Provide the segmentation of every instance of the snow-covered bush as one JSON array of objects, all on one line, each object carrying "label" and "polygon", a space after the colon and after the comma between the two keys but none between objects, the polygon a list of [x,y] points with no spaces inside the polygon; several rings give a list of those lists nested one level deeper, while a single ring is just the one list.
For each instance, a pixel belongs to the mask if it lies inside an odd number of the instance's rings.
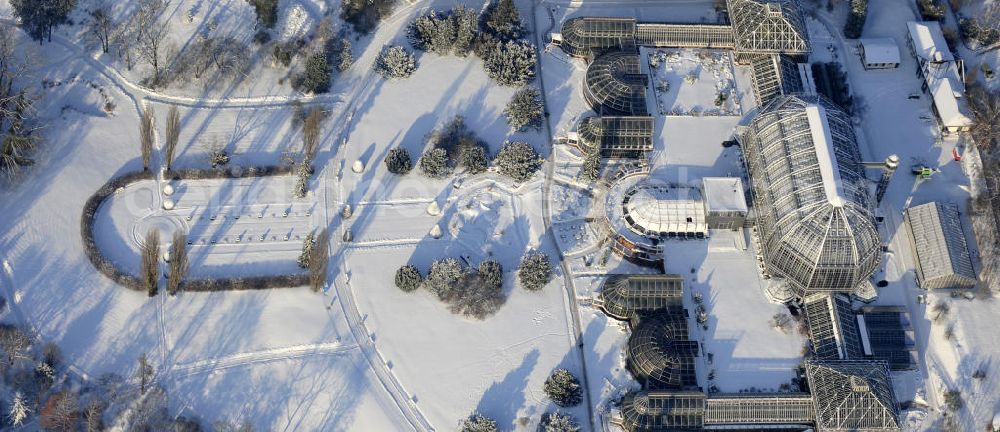
[{"label": "snow-covered bush", "polygon": [[447,300],[453,296],[460,288],[460,282],[465,278],[467,271],[455,258],[447,258],[446,259],[438,260],[433,263],[427,277],[424,281],[423,286],[434,294],[441,300]]},{"label": "snow-covered bush", "polygon": [[523,27],[520,14],[512,0],[499,0],[487,10],[483,21],[485,29],[495,36],[507,39],[515,39],[520,37],[523,31]]},{"label": "snow-covered bush", "polygon": [[589,182],[596,181],[600,176],[601,162],[600,151],[592,151],[586,155],[582,168],[581,177]]},{"label": "snow-covered bush", "polygon": [[421,172],[425,175],[432,178],[443,178],[451,174],[452,168],[449,164],[448,152],[442,148],[432,148],[424,153],[419,160],[419,167]]},{"label": "snow-covered bush", "polygon": [[552,273],[552,267],[548,256],[541,252],[535,252],[529,254],[522,259],[518,272],[518,277],[521,284],[526,290],[535,291],[542,289],[551,279]]},{"label": "snow-covered bush", "polygon": [[499,430],[496,421],[485,416],[479,413],[474,413],[462,422],[461,432],[496,432]]},{"label": "snow-covered bush", "polygon": [[542,100],[538,90],[532,87],[527,87],[514,94],[503,111],[512,130],[519,131],[528,127],[539,128],[541,123],[544,112],[544,108]]},{"label": "snow-covered bush", "polygon": [[505,143],[495,158],[495,163],[500,173],[510,177],[519,182],[523,182],[529,180],[541,167],[543,160],[539,155],[529,144],[519,141]]},{"label": "snow-covered bush", "polygon": [[486,260],[479,264],[478,271],[478,275],[487,286],[498,288],[502,287],[503,279],[503,274],[502,265],[498,262],[494,260]]},{"label": "snow-covered bush", "polygon": [[401,147],[397,147],[390,150],[386,156],[384,162],[389,172],[401,175],[406,174],[412,170],[412,160],[407,150]]},{"label": "snow-covered bush", "polygon": [[557,412],[543,414],[540,425],[539,432],[578,432],[580,429],[579,425],[573,420],[571,416]]},{"label": "snow-covered bush", "polygon": [[326,54],[322,52],[318,52],[309,56],[306,62],[305,70],[300,79],[298,87],[302,90],[309,93],[324,93],[329,90],[331,78],[331,69]]},{"label": "snow-covered bush", "polygon": [[486,171],[489,163],[489,160],[485,146],[474,144],[463,149],[461,155],[461,166],[465,168],[469,174],[477,174]]},{"label": "snow-covered bush", "polygon": [[375,71],[385,79],[401,79],[409,77],[415,72],[417,67],[414,55],[408,52],[402,46],[390,46],[383,49],[379,54],[375,62]]},{"label": "snow-covered bush", "polygon": [[299,163],[296,173],[296,182],[293,191],[293,196],[296,198],[304,198],[308,192],[308,182],[311,175],[309,166],[304,163]]},{"label": "snow-covered bush", "polygon": [[417,49],[442,55],[454,54],[463,57],[470,52],[475,35],[475,30],[477,19],[475,11],[460,5],[448,13],[434,12],[429,12],[416,18],[408,29],[410,40]]},{"label": "snow-covered bush", "polygon": [[550,399],[556,404],[561,407],[570,407],[578,405],[582,400],[582,388],[578,380],[572,373],[565,369],[556,369],[545,381],[543,390]]},{"label": "snow-covered bush", "polygon": [[526,85],[534,76],[537,59],[535,49],[529,42],[522,40],[512,40],[504,42],[487,37],[478,45],[477,52],[483,60],[485,73],[499,85],[516,87]]},{"label": "snow-covered bush", "polygon": [[302,250],[297,260],[297,263],[299,267],[304,269],[308,268],[309,261],[309,257],[311,256],[313,247],[315,246],[315,232],[310,232],[304,240]]},{"label": "snow-covered bush", "polygon": [[345,38],[341,40],[341,45],[337,67],[339,72],[343,72],[349,69],[353,64],[354,60],[352,50],[352,46],[349,39]]},{"label": "snow-covered bush", "polygon": [[396,286],[403,291],[408,292],[414,291],[422,285],[423,281],[423,277],[418,269],[412,265],[405,265],[396,270],[394,281]]}]

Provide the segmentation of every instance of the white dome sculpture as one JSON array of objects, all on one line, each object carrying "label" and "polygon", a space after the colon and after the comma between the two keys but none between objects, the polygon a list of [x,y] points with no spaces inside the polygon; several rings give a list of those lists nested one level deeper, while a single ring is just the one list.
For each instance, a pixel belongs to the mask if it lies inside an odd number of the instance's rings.
[{"label": "white dome sculpture", "polygon": [[441,237],[442,235],[442,231],[439,224],[435,224],[430,231],[430,235],[434,238],[437,239]]},{"label": "white dome sculpture", "polygon": [[170,199],[165,199],[167,200],[164,200],[162,205],[164,210],[170,210],[174,209],[175,205],[174,201]]},{"label": "white dome sculpture", "polygon": [[436,201],[437,200],[433,200],[428,206],[426,210],[428,214],[432,216],[436,216],[440,215],[441,211],[440,207],[439,206]]},{"label": "white dome sculpture", "polygon": [[353,163],[352,167],[352,171],[359,174],[363,172],[365,168],[365,166],[363,162],[359,160],[357,160]]},{"label": "white dome sculpture", "polygon": [[173,186],[169,183],[163,186],[163,194],[166,196],[171,196],[174,192],[175,191]]}]

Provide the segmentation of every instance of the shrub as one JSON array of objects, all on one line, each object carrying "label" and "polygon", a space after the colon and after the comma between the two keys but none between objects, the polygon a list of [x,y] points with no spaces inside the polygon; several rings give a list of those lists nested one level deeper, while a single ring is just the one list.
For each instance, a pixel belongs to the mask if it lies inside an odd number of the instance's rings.
[{"label": "shrub", "polygon": [[487,260],[480,263],[478,270],[479,276],[487,286],[495,288],[501,288],[503,281],[503,274],[502,265],[498,262],[494,260]]},{"label": "shrub", "polygon": [[345,38],[341,42],[341,46],[337,68],[339,72],[343,72],[349,69],[353,64],[354,60],[352,51],[352,47],[349,39]]},{"label": "shrub", "polygon": [[592,182],[600,178],[601,160],[600,151],[592,151],[586,155],[582,168],[582,177],[586,180]]},{"label": "shrub", "polygon": [[850,6],[851,10],[844,28],[844,36],[851,39],[856,39],[861,37],[867,14],[867,0],[850,0]]},{"label": "shrub", "polygon": [[443,178],[451,174],[452,169],[449,163],[448,155],[446,150],[441,148],[432,148],[423,154],[419,161],[419,167],[421,172],[425,175],[432,178]]},{"label": "shrub", "polygon": [[535,291],[542,289],[551,279],[552,275],[552,267],[548,256],[541,252],[536,252],[526,255],[522,260],[518,272],[518,277],[521,284],[526,290]]},{"label": "shrub", "polygon": [[412,75],[416,70],[416,60],[413,54],[409,53],[402,46],[388,46],[381,51],[375,61],[375,71],[381,76],[386,79],[403,79]]},{"label": "shrub", "polygon": [[315,245],[315,232],[310,232],[306,237],[303,242],[302,253],[301,251],[300,255],[297,260],[297,264],[300,268],[307,269],[309,265],[309,260],[312,253],[312,250]]},{"label": "shrub", "polygon": [[408,152],[405,148],[398,147],[390,150],[384,160],[386,166],[388,171],[394,174],[404,175],[412,170],[412,163],[411,158]]},{"label": "shrub", "polygon": [[531,127],[536,129],[541,127],[544,110],[542,99],[538,90],[532,87],[528,87],[521,90],[514,94],[504,110],[504,114],[511,129],[518,131]]},{"label": "shrub", "polygon": [[475,412],[462,422],[461,432],[495,432],[499,431],[496,421]]},{"label": "shrub", "polygon": [[485,147],[481,145],[472,145],[462,150],[461,165],[471,174],[476,174],[485,172],[489,163],[489,159]]},{"label": "shrub", "polygon": [[521,182],[529,180],[542,166],[542,159],[534,149],[528,144],[524,142],[517,141],[506,143],[499,152],[495,159],[495,163],[500,173],[512,178],[516,181]]},{"label": "shrub", "polygon": [[582,399],[582,388],[576,377],[566,369],[556,369],[547,379],[544,384],[544,391],[549,398],[560,407],[569,407],[579,405]]},{"label": "shrub", "polygon": [[302,89],[311,93],[324,93],[328,91],[330,86],[331,69],[325,53],[321,52],[310,55],[307,61],[301,84]]},{"label": "shrub", "polygon": [[286,46],[282,44],[274,44],[272,51],[272,55],[275,61],[280,64],[286,67],[290,66],[292,60],[293,54],[292,48],[290,46]]},{"label": "shrub", "polygon": [[419,288],[423,283],[423,277],[418,269],[412,265],[404,265],[397,270],[395,276],[395,285],[400,289],[406,292],[412,292]]},{"label": "shrub", "polygon": [[543,414],[539,429],[539,432],[578,432],[580,429],[579,425],[573,420],[571,416],[557,412]]},{"label": "shrub", "polygon": [[433,263],[427,277],[424,281],[423,286],[434,294],[441,300],[448,300],[457,292],[460,287],[460,282],[466,277],[467,271],[458,261],[452,258],[445,258],[447,259],[438,260]]}]

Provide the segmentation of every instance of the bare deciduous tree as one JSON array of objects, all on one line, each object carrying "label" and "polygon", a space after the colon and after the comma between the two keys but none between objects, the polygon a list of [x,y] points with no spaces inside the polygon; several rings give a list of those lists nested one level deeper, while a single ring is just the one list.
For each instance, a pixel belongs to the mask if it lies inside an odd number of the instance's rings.
[{"label": "bare deciduous tree", "polygon": [[88,26],[91,35],[99,41],[103,52],[108,53],[110,49],[110,45],[113,41],[115,33],[115,23],[111,15],[110,7],[106,4],[99,4],[91,13],[91,20]]},{"label": "bare deciduous tree", "polygon": [[159,81],[161,70],[161,63],[164,45],[168,32],[168,25],[161,17],[170,3],[168,0],[141,0],[134,19],[135,33],[138,42],[136,48],[140,56],[144,59],[153,67],[154,73],[151,84],[156,85]]},{"label": "bare deciduous tree", "polygon": [[97,399],[92,399],[84,411],[84,416],[86,432],[99,432],[104,430],[103,415],[105,407],[104,403]]},{"label": "bare deciduous tree", "polygon": [[0,324],[0,347],[6,356],[4,364],[5,369],[13,365],[16,360],[26,360],[31,358],[29,351],[32,341],[28,333],[16,326],[9,324]]},{"label": "bare deciduous tree", "polygon": [[319,143],[321,126],[323,118],[323,114],[321,108],[315,108],[310,110],[303,124],[303,147],[304,163],[309,166],[314,159]]},{"label": "bare deciduous tree", "polygon": [[39,413],[39,421],[43,429],[47,431],[75,431],[79,415],[79,401],[76,393],[69,390],[65,390],[51,395]]},{"label": "bare deciduous tree", "polygon": [[149,170],[152,156],[154,137],[155,132],[153,127],[154,113],[152,106],[146,105],[143,110],[142,117],[140,120],[140,138],[142,158],[144,170]]},{"label": "bare deciduous tree", "polygon": [[189,265],[186,245],[187,237],[185,233],[178,231],[174,233],[169,255],[170,260],[169,264],[170,272],[167,279],[167,289],[169,294],[174,295],[179,291],[182,282],[186,276],[189,269]]},{"label": "bare deciduous tree", "polygon": [[165,162],[167,170],[171,169],[173,160],[175,155],[176,147],[179,139],[180,127],[180,118],[176,105],[172,105],[169,110],[166,121],[165,134]]},{"label": "bare deciduous tree", "polygon": [[159,247],[160,239],[158,230],[154,228],[149,231],[146,236],[141,248],[141,276],[149,296],[152,297],[156,295],[158,291],[159,271]]},{"label": "bare deciduous tree", "polygon": [[319,292],[324,286],[326,282],[328,265],[328,255],[329,239],[328,230],[324,228],[316,237],[316,243],[310,252],[309,265],[309,281],[311,289],[315,292]]},{"label": "bare deciduous tree", "polygon": [[1000,92],[987,90],[983,86],[977,85],[969,88],[967,95],[969,106],[974,122],[971,132],[979,147],[984,151],[991,148],[997,140],[1000,140]]},{"label": "bare deciduous tree", "polygon": [[22,91],[14,91],[15,81],[25,76],[30,66],[29,57],[25,54],[18,55],[17,40],[11,26],[5,23],[0,23],[0,174],[8,178],[14,178],[24,166],[31,166],[34,162],[30,155],[38,140],[32,125],[27,124],[33,111],[32,99]]}]

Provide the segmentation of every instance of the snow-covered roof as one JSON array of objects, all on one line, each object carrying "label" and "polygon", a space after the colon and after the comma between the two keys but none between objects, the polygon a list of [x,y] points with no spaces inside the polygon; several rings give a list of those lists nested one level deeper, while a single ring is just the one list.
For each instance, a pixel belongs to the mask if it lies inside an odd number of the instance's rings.
[{"label": "snow-covered roof", "polygon": [[942,32],[940,24],[936,21],[918,22],[911,21],[907,23],[910,39],[913,43],[913,47],[917,56],[927,61],[953,61],[954,58],[948,47]]},{"label": "snow-covered roof", "polygon": [[832,137],[829,128],[825,109],[817,104],[810,104],[805,107],[806,116],[808,121],[818,163],[818,167],[821,175],[824,191],[828,202],[835,207],[842,207],[845,201],[841,176],[837,161]]},{"label": "snow-covered roof", "polygon": [[704,212],[704,206],[696,188],[674,186],[655,182],[646,182],[637,185],[626,192],[622,202],[625,212],[625,217],[631,229],[641,234],[652,235],[665,235],[669,233],[707,233],[707,225]]},{"label": "snow-covered roof", "polygon": [[[964,127],[971,126],[973,122],[970,116],[966,102],[962,97],[964,90],[964,85],[954,77],[947,71],[942,71],[944,76],[927,76],[927,83],[933,99],[934,104],[943,126],[948,127]],[[948,69],[957,68],[953,63],[949,63]],[[958,75],[956,70],[953,75]]]},{"label": "snow-covered roof", "polygon": [[918,275],[922,283],[931,282],[937,278],[949,278],[955,276],[967,279],[974,285],[976,276],[962,228],[958,208],[953,204],[941,204],[932,202],[908,208],[906,212],[906,218],[916,253]]},{"label": "snow-covered roof", "polygon": [[898,46],[894,40],[890,38],[873,38],[869,39],[861,39],[860,42],[863,47],[865,62],[869,64],[884,64],[889,63],[896,64],[900,63],[900,54]]},{"label": "snow-covered roof", "polygon": [[733,177],[707,177],[703,179],[703,193],[705,201],[705,206],[708,211],[734,212],[747,212],[748,210],[741,179]]}]

